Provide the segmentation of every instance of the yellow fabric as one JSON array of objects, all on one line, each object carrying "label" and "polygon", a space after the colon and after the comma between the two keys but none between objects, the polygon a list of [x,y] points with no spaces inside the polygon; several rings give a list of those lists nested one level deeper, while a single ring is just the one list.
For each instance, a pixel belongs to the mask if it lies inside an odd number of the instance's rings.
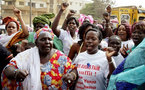
[{"label": "yellow fabric", "polygon": [[6,46],[7,49],[10,49],[12,46],[13,45],[22,40],[26,38],[25,37],[21,37],[21,36],[23,33],[23,31],[18,32],[11,40],[10,40]]}]

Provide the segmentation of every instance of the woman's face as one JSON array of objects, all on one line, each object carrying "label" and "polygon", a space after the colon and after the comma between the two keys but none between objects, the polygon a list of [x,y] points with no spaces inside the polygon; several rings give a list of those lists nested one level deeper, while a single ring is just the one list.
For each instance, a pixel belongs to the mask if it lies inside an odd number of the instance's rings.
[{"label": "woman's face", "polygon": [[95,54],[98,50],[98,46],[100,42],[99,37],[98,39],[99,34],[98,36],[99,33],[94,31],[89,31],[86,35],[85,40],[86,48],[88,53],[91,54]]},{"label": "woman's face", "polygon": [[41,23],[37,23],[35,29],[36,31],[34,32],[36,32],[40,29],[44,27],[45,25]]},{"label": "woman's face", "polygon": [[46,54],[50,52],[53,46],[53,43],[52,36],[47,32],[45,33],[40,34],[40,35],[36,41],[36,45],[39,49],[40,52]]},{"label": "woman's face", "polygon": [[112,49],[116,51],[117,52],[113,55],[116,56],[117,56],[119,51],[121,47],[121,39],[117,37],[113,37],[113,39],[112,37],[108,43],[108,46],[114,48]]},{"label": "woman's face", "polygon": [[121,25],[118,29],[118,35],[121,39],[122,41],[126,41],[127,39],[127,34],[126,29],[124,25]]},{"label": "woman's face", "polygon": [[11,35],[17,32],[17,24],[14,22],[10,22],[7,26],[7,30],[6,28],[8,35]]},{"label": "woman's face", "polygon": [[70,32],[74,32],[77,28],[77,26],[75,20],[74,19],[68,22],[68,28]]},{"label": "woman's face", "polygon": [[141,43],[145,36],[145,32],[144,31],[139,29],[135,29],[132,33],[132,37],[133,41],[135,44],[136,47],[139,43]]}]

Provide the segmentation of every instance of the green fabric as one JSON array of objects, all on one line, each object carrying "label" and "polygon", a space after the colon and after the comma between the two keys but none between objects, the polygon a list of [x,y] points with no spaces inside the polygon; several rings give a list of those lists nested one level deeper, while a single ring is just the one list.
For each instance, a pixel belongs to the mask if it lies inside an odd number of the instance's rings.
[{"label": "green fabric", "polygon": [[[120,77],[118,78],[116,78],[116,81],[120,82],[118,81],[124,81],[139,85],[140,85],[145,82],[145,79],[143,79],[141,78],[145,76],[145,72],[144,74],[145,70],[145,65],[140,65],[142,66],[139,66],[135,68],[126,70],[126,71],[121,73],[116,76],[116,77]],[[112,74],[112,76],[113,76],[113,75]],[[128,78],[128,76],[129,76],[129,77]]]},{"label": "green fabric", "polygon": [[124,69],[132,68],[135,67],[145,64],[145,38],[133,51],[129,54],[126,60],[124,67]]},{"label": "green fabric", "polygon": [[132,50],[130,51],[129,49],[127,52],[128,54],[131,53],[131,52],[132,51],[137,47],[135,46],[130,49]]},{"label": "green fabric", "polygon": [[[134,84],[139,85],[139,86],[145,82],[144,75],[145,77],[145,72],[144,74],[145,70],[145,65],[140,65],[142,66],[135,67],[137,68],[129,69],[126,71],[120,73],[116,75],[111,75],[110,82],[109,80],[109,85],[107,89],[108,90],[120,90],[122,89],[117,89],[115,85],[117,82],[128,82]],[[131,90],[138,90],[135,88],[133,89]],[[129,90],[131,89],[126,89]]]},{"label": "green fabric", "polygon": [[56,36],[54,36],[53,42],[55,46],[55,48],[63,52],[63,45],[61,40]]},{"label": "green fabric", "polygon": [[34,36],[35,32],[29,32],[29,35],[27,39],[29,43],[30,42],[35,43]]},{"label": "green fabric", "polygon": [[33,25],[37,23],[39,23],[48,24],[49,26],[50,20],[50,19],[54,17],[56,15],[53,13],[51,14],[43,14],[34,18],[33,21]]},{"label": "green fabric", "polygon": [[[55,14],[53,13],[49,14],[43,14],[34,18],[33,20],[33,24],[35,27],[35,24],[40,23],[45,24],[43,25],[48,24],[50,27],[51,25],[51,21],[49,20],[55,16]],[[35,32],[35,28],[34,26],[34,30]]]}]

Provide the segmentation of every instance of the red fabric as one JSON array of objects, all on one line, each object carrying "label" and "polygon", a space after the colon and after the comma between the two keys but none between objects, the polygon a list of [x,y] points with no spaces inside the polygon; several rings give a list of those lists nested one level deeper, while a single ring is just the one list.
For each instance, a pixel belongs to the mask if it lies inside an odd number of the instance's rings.
[{"label": "red fabric", "polygon": [[17,25],[17,30],[21,29],[20,28],[20,26],[18,22],[18,21],[13,18],[8,16],[9,17],[5,17],[3,20],[3,24],[5,24],[7,28],[7,25],[11,22],[15,22]]}]

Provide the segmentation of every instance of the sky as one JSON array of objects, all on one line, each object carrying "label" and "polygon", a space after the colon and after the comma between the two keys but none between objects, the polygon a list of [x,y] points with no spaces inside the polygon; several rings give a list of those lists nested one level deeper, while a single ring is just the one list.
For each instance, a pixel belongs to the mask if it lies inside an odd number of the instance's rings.
[{"label": "sky", "polygon": [[[145,8],[145,0],[113,0],[111,1],[115,1],[115,6],[129,6],[134,5],[138,7],[138,6],[142,5],[143,8]],[[88,1],[92,1],[90,0],[85,0]]]},{"label": "sky", "polygon": [[141,6],[145,8],[145,0],[112,0],[115,1],[115,6],[128,6],[133,5],[138,6],[143,5]]}]

